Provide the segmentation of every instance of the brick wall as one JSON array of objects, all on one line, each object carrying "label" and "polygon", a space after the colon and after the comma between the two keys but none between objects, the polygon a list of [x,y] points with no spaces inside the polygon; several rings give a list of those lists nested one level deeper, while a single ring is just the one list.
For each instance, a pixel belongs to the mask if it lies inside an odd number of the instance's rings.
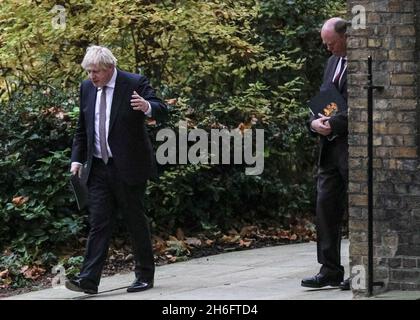
[{"label": "brick wall", "polygon": [[[350,268],[363,264],[367,273],[367,91],[363,88],[367,82],[367,58],[370,54],[373,59],[374,85],[383,85],[386,89],[381,93],[374,91],[374,161],[374,281],[383,281],[386,286],[382,289],[375,287],[374,294],[387,290],[420,290],[420,174],[418,158],[419,111],[418,68],[420,45],[420,19],[415,16],[420,14],[420,4],[413,0],[348,0],[348,17],[353,18],[351,11],[354,6],[361,5],[367,10],[366,29],[357,29],[350,27],[348,41],[349,133],[349,220],[350,242]],[[354,290],[355,295],[364,295],[367,290]]]}]

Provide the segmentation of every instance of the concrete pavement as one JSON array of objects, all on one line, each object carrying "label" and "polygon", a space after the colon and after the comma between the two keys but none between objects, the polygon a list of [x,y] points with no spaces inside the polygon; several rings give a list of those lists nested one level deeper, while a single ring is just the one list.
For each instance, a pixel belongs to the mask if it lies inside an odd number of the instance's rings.
[{"label": "concrete pavement", "polygon": [[[62,286],[5,298],[9,300],[49,300],[53,299],[66,300],[82,299],[95,300],[107,299],[118,300],[352,300],[352,292],[329,287],[318,289],[311,289],[300,287],[301,278],[316,274],[319,269],[316,257],[316,242],[286,245],[226,253],[157,267],[154,288],[144,292],[134,293],[127,293],[123,287],[128,286],[134,279],[133,273],[116,275],[102,278],[99,291],[113,290],[96,295],[90,295],[69,291]],[[343,240],[342,245],[343,264],[346,269],[346,278],[349,274],[348,265],[348,252],[349,244],[348,240]]]}]

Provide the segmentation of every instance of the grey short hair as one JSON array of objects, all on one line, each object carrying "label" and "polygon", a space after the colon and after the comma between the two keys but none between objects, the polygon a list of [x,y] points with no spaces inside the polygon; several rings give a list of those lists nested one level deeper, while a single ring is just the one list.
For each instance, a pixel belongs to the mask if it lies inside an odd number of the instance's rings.
[{"label": "grey short hair", "polygon": [[349,22],[345,20],[340,18],[335,22],[334,27],[335,32],[339,34],[345,34],[347,30],[347,26],[349,25]]},{"label": "grey short hair", "polygon": [[94,45],[96,46],[91,46],[87,48],[86,53],[82,62],[81,65],[85,70],[92,65],[97,65],[103,67],[108,67],[113,66],[115,67],[117,63],[117,60],[110,50],[107,48],[102,46],[98,46]]},{"label": "grey short hair", "polygon": [[352,24],[344,19],[337,17],[333,17],[335,18],[331,18],[324,22],[323,27],[322,25],[322,30],[329,30],[333,31],[338,34],[342,35],[346,34],[347,28],[347,27]]}]

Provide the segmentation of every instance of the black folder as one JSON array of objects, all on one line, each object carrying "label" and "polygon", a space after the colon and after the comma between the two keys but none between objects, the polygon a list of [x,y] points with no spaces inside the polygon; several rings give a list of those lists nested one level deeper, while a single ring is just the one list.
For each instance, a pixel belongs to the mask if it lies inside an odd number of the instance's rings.
[{"label": "black folder", "polygon": [[334,115],[339,112],[347,110],[347,104],[342,95],[338,91],[334,85],[322,91],[314,97],[309,101],[309,107],[312,114],[313,115],[318,118],[318,114],[322,114],[329,117]]},{"label": "black folder", "polygon": [[88,198],[88,190],[85,182],[76,174],[77,175],[71,175],[70,182],[77,204],[79,210],[81,210],[85,208],[87,204]]}]

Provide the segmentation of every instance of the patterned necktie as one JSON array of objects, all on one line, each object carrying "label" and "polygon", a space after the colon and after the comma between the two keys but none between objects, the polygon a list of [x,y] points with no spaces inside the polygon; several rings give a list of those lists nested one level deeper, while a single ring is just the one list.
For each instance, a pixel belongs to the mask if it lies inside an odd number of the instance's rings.
[{"label": "patterned necktie", "polygon": [[106,130],[105,126],[106,124],[106,107],[107,109],[106,102],[106,87],[105,85],[102,89],[102,90],[99,109],[99,134],[100,150],[102,159],[105,164],[107,164],[109,158],[107,149]]},{"label": "patterned necktie", "polygon": [[333,82],[337,89],[339,89],[339,84],[341,76],[344,70],[344,68],[346,64],[346,60],[345,58],[341,58],[340,63],[341,61],[340,69],[339,71],[333,80]]}]

